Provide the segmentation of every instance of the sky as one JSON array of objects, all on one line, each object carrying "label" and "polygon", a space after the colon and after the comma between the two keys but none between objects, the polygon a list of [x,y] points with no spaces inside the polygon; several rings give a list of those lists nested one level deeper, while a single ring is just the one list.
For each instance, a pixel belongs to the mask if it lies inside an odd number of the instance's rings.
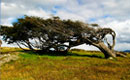
[{"label": "sky", "polygon": [[[108,27],[113,29],[116,33],[116,44],[115,49],[118,50],[130,50],[130,4],[130,0],[1,0],[1,20],[0,24],[4,25],[8,25],[11,26],[13,22],[14,22],[18,19],[17,18],[23,17],[25,15],[33,16],[37,16],[45,18],[48,18],[52,16],[58,16],[62,19],[66,19],[77,20],[82,21],[86,23],[96,23],[100,25],[102,27]],[[79,46],[79,48],[90,49],[97,49],[93,47],[91,48],[90,46],[89,48],[84,45],[83,46]],[[2,45],[5,46],[7,46],[7,44]],[[13,46],[15,45],[11,45],[9,46]]]}]

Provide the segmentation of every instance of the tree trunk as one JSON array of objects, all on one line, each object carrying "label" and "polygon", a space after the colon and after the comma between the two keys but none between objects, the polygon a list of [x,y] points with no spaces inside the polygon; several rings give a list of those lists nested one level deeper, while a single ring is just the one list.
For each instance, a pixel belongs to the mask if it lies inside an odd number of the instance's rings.
[{"label": "tree trunk", "polygon": [[30,40],[27,40],[25,41],[28,46],[29,49],[33,51],[34,50],[29,41]]},{"label": "tree trunk", "polygon": [[19,46],[19,48],[25,51],[27,51],[27,49],[22,48],[18,42],[15,43]]},{"label": "tree trunk", "polygon": [[104,53],[105,57],[105,58],[114,57],[115,58],[116,57],[116,53],[112,50],[107,47],[103,42],[101,42],[93,46],[97,46],[95,47],[99,48],[100,51]]}]

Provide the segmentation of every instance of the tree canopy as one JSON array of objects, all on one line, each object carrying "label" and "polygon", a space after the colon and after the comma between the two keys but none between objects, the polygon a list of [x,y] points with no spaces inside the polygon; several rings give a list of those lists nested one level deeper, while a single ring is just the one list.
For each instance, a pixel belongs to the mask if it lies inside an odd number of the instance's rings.
[{"label": "tree canopy", "polygon": [[[103,52],[106,58],[112,57],[116,57],[118,55],[125,56],[125,55],[118,53],[114,51],[115,41],[116,34],[115,31],[110,28],[102,28],[97,24],[88,24],[78,21],[67,20],[63,20],[58,17],[54,17],[46,19],[40,18],[41,17],[30,16],[26,16],[23,18],[19,18],[18,21],[13,23],[13,26],[1,26],[1,33],[0,33],[3,37],[4,41],[8,42],[9,44],[13,43],[17,43],[18,46],[23,49],[21,46],[22,45],[32,50],[50,51],[53,47],[54,51],[68,51],[71,47],[79,45],[84,43],[87,44],[92,45],[96,47]],[[106,35],[108,35],[109,33],[112,37],[113,43],[109,43],[107,40]],[[69,45],[65,45],[66,42],[70,44]],[[103,44],[106,43],[107,43],[107,45]]]}]

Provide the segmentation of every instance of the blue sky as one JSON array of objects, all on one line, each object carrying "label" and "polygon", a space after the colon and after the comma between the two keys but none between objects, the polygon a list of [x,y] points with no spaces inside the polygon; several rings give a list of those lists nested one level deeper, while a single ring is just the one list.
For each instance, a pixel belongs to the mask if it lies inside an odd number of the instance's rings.
[{"label": "blue sky", "polygon": [[[129,6],[130,0],[1,0],[1,24],[3,25],[7,25],[11,26],[13,21],[14,22],[17,21],[17,18],[22,17],[25,15],[33,16],[37,16],[45,18],[48,18],[52,16],[58,16],[62,19],[69,19],[82,21],[86,23],[97,23],[102,27],[109,27],[116,31],[117,35],[117,40],[116,42],[117,44],[115,48],[117,50],[123,50],[130,49],[130,35],[129,37],[130,31],[130,14],[129,16],[130,10],[130,4]],[[85,48],[87,47],[83,46],[81,46]],[[3,45],[6,46],[8,45]]]}]

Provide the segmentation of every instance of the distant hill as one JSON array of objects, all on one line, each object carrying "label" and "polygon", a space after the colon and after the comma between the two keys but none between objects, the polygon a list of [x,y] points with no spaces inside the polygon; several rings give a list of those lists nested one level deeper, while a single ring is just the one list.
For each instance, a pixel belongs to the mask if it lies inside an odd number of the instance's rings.
[{"label": "distant hill", "polygon": [[122,52],[130,52],[130,50],[125,50]]}]

